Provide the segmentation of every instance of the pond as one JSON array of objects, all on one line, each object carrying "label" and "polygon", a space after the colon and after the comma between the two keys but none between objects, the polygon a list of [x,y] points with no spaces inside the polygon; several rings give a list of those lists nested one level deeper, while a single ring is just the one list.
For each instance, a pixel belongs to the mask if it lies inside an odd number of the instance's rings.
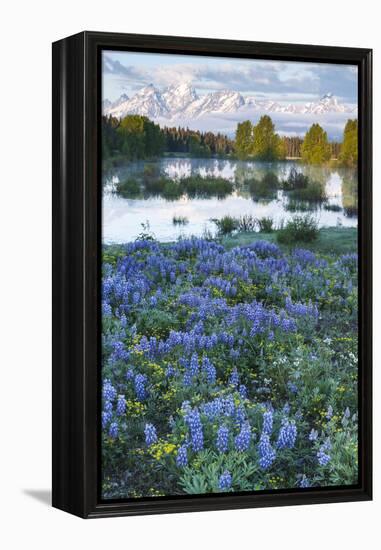
[{"label": "pond", "polygon": [[[129,162],[116,168],[105,170],[103,174],[103,243],[122,243],[134,240],[143,230],[142,224],[149,223],[149,227],[155,238],[162,242],[174,241],[180,236],[201,236],[207,232],[216,233],[216,227],[211,218],[220,218],[226,215],[237,217],[248,214],[256,218],[271,217],[277,225],[299,213],[308,211],[316,220],[320,227],[340,226],[357,227],[357,175],[354,170],[304,165],[297,161],[274,162],[270,163],[221,159],[200,159],[164,157],[155,162]],[[159,196],[139,196],[135,198],[125,198],[115,192],[116,183],[131,177],[141,178],[146,164],[151,164],[158,173],[173,179],[178,179],[194,175],[222,177],[234,183],[234,192],[223,198],[190,198],[183,196],[175,200],[168,200]],[[317,181],[325,186],[327,201],[322,205],[313,207],[300,201],[291,209],[289,197],[281,190],[276,191],[269,199],[254,199],[242,184],[245,180],[253,178],[260,179],[268,172],[276,174],[279,180],[287,179],[292,167],[303,173],[312,181]],[[173,217],[184,217],[189,222],[185,225],[173,225]]]}]

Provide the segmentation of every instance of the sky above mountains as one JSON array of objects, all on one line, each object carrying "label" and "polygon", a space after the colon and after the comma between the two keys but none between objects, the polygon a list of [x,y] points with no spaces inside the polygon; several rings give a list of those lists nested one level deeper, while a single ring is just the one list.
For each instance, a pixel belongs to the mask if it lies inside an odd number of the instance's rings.
[{"label": "sky above mountains", "polygon": [[[103,77],[103,98],[115,102],[123,93],[131,97],[144,87],[151,84],[161,90],[177,84],[189,84],[194,88],[198,96],[226,90],[238,92],[244,97],[253,97],[257,100],[269,100],[282,104],[293,104],[297,105],[319,101],[321,97],[328,93],[333,94],[338,101],[354,109],[357,107],[357,67],[348,65],[237,59],[195,56],[109,51],[104,51],[102,71]],[[194,128],[232,132],[239,118],[233,113],[225,114],[194,122]],[[296,134],[304,132],[310,121],[311,117],[299,114],[276,116],[281,133]],[[326,123],[328,132],[333,138],[338,137],[348,116],[343,113],[328,113],[320,115],[322,125]],[[193,120],[187,120],[188,125],[193,126]],[[207,128],[211,123],[213,127]]]},{"label": "sky above mountains", "polygon": [[123,93],[131,95],[144,86],[151,84],[159,88],[182,82],[190,83],[199,94],[228,89],[237,91],[244,95],[254,95],[261,99],[269,98],[275,101],[300,102],[314,101],[329,92],[343,102],[353,104],[357,103],[357,67],[349,65],[251,60],[193,56],[105,51],[103,55],[103,73],[104,97],[112,101],[116,99]]}]

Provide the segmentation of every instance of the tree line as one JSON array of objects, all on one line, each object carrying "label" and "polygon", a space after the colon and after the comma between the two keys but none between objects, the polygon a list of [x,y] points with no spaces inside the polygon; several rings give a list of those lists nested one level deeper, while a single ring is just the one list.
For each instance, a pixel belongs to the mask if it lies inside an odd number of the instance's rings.
[{"label": "tree line", "polygon": [[167,127],[161,128],[146,117],[138,115],[128,115],[121,120],[111,116],[103,116],[102,121],[102,134],[103,158],[106,159],[120,155],[129,160],[149,158],[159,156],[164,152],[177,153],[184,153],[194,157],[206,157],[232,154],[234,150],[234,141],[220,133],[202,132],[179,127]]},{"label": "tree line", "polygon": [[191,156],[207,157],[211,156],[228,155],[234,152],[234,141],[228,138],[227,136],[220,133],[206,132],[202,132],[179,127],[164,127],[163,130],[166,145],[164,149],[168,152],[183,153],[187,153]]},{"label": "tree line", "polygon": [[131,160],[157,157],[165,152],[174,153],[182,153],[198,158],[202,157],[234,155],[241,159],[251,158],[265,161],[282,160],[286,158],[300,158],[304,162],[311,164],[321,164],[335,158],[344,165],[353,166],[357,165],[358,133],[358,120],[348,120],[345,126],[342,143],[329,142],[327,134],[319,124],[313,124],[303,137],[282,137],[277,134],[272,119],[267,115],[262,116],[256,125],[248,120],[238,123],[234,141],[221,133],[204,132],[178,127],[161,127],[144,116],[138,115],[128,115],[121,120],[110,116],[102,116],[102,138],[103,156],[105,160],[119,156]]},{"label": "tree line", "polygon": [[358,125],[357,120],[348,120],[345,126],[342,143],[334,142],[329,142],[326,131],[317,123],[313,124],[306,133],[304,138],[296,137],[281,137],[276,133],[274,123],[268,115],[260,117],[259,122],[255,125],[249,120],[238,123],[235,135],[235,152],[240,159],[252,158],[265,161],[282,160],[286,158],[300,158],[304,162],[310,164],[322,164],[334,158],[344,165],[355,166],[357,162],[358,138]]}]

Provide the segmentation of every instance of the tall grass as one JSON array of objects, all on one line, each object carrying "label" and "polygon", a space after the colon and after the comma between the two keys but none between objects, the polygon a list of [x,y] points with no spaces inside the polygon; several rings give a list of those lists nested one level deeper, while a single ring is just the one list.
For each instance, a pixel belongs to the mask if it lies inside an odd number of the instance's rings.
[{"label": "tall grass", "polygon": [[307,215],[305,216],[295,216],[285,224],[282,223],[277,233],[277,242],[284,244],[292,244],[299,241],[306,242],[310,242],[317,239],[319,232],[316,221],[311,216]]},{"label": "tall grass", "polygon": [[212,196],[223,197],[232,193],[234,188],[233,184],[228,180],[224,178],[211,176],[205,177],[205,178],[199,175],[193,175],[181,179],[179,183],[182,189],[186,192],[189,197],[207,197]]},{"label": "tall grass", "polygon": [[245,214],[241,216],[240,216],[238,220],[237,221],[237,227],[238,231],[243,232],[251,232],[255,230],[257,221],[253,215],[249,214]]},{"label": "tall grass", "polygon": [[235,218],[229,215],[226,215],[219,219],[212,219],[212,221],[216,224],[218,231],[220,235],[226,235],[230,234],[238,228],[238,222],[237,218]]},{"label": "tall grass", "polygon": [[260,232],[270,233],[270,232],[274,231],[275,227],[274,220],[270,217],[261,217],[263,218],[258,218],[256,219],[256,223]]}]

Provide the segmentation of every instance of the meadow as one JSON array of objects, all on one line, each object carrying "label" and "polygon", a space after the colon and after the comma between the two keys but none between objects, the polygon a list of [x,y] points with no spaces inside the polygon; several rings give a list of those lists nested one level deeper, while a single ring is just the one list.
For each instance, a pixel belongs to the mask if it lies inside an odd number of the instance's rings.
[{"label": "meadow", "polygon": [[286,245],[277,242],[277,232],[228,235],[215,240],[193,237],[162,244],[146,234],[127,244],[103,245],[102,338],[102,495],[105,499],[249,491],[262,491],[356,484],[358,475],[357,452],[357,312],[357,274],[356,229],[332,228],[321,230],[317,239],[310,243]]}]

